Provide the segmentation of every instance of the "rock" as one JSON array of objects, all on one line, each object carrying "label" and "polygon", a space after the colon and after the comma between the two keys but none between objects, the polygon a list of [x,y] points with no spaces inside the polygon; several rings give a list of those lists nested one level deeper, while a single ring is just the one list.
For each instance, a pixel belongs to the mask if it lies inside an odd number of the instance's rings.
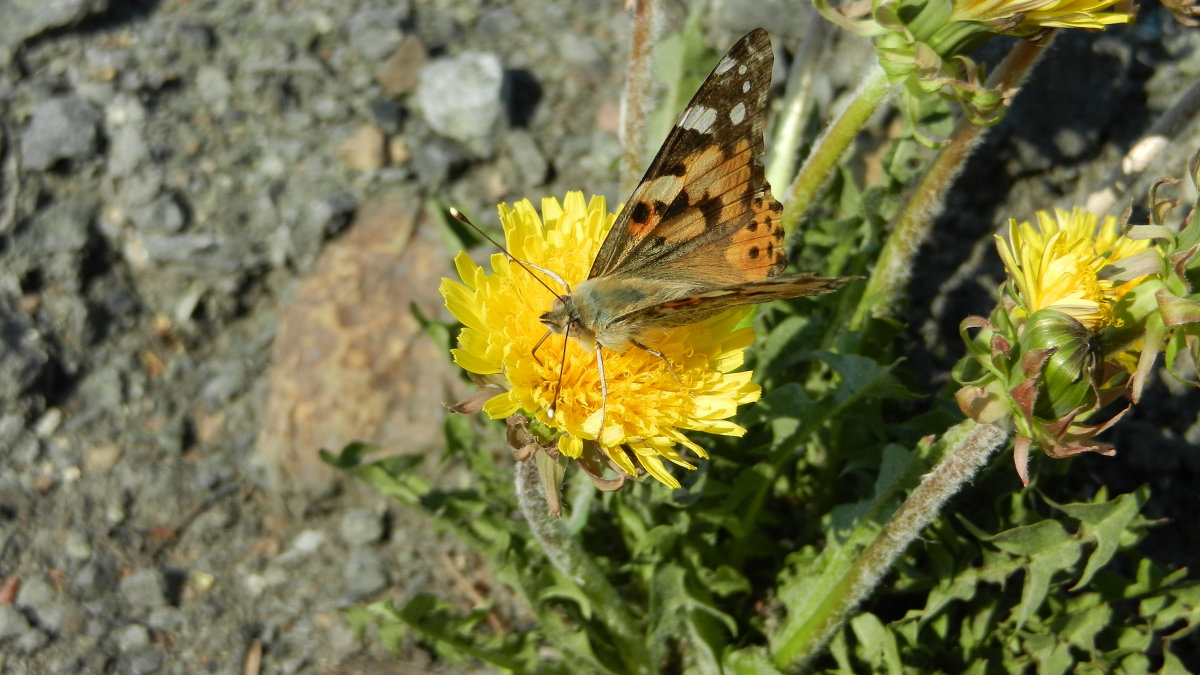
[{"label": "rock", "polygon": [[118,648],[121,652],[126,653],[141,650],[150,644],[150,634],[146,627],[140,624],[128,624],[118,632],[116,639]]},{"label": "rock", "polygon": [[390,8],[388,9],[364,9],[351,16],[346,23],[347,41],[354,51],[361,55],[369,62],[377,62],[383,59],[396,48],[403,38],[400,28],[405,16],[404,8]]},{"label": "rock", "polygon": [[0,641],[16,637],[24,634],[33,629],[31,624],[21,612],[13,605],[0,605]]},{"label": "rock", "polygon": [[489,156],[494,148],[494,130],[505,109],[504,90],[504,74],[499,58],[491,53],[465,52],[455,57],[436,59],[422,69],[416,91],[417,104],[425,119],[436,132],[461,143],[480,156]]},{"label": "rock", "polygon": [[343,516],[340,522],[339,529],[340,536],[349,546],[360,546],[378,541],[382,535],[384,530],[380,515],[368,509],[357,508],[348,510]]},{"label": "rock", "polygon": [[318,451],[323,448],[336,452],[355,440],[374,441],[389,452],[422,453],[441,446],[442,400],[451,400],[455,380],[443,349],[430,341],[407,308],[414,302],[430,315],[439,313],[443,303],[433,280],[451,274],[449,259],[432,227],[412,220],[421,210],[417,197],[396,192],[363,204],[347,233],[324,249],[313,273],[298,286],[281,320],[272,350],[272,364],[267,403],[254,461],[267,487],[312,498],[332,490],[340,474],[320,461]]},{"label": "rock", "polygon": [[179,198],[171,194],[161,194],[147,204],[131,210],[128,215],[130,220],[140,231],[161,234],[176,234],[183,230],[187,224],[188,220],[187,212],[180,202]]},{"label": "rock", "polygon": [[223,116],[228,111],[230,102],[234,89],[226,73],[223,69],[210,65],[206,65],[198,68],[196,72],[196,88],[202,95],[210,110],[218,117]]},{"label": "rock", "polygon": [[402,136],[396,136],[388,140],[388,159],[390,164],[394,166],[398,166],[406,163],[412,158],[412,154],[406,142]]},{"label": "rock", "polygon": [[53,587],[44,577],[37,575],[24,580],[17,594],[16,603],[19,607],[36,612],[37,608],[53,601],[57,594]]},{"label": "rock", "polygon": [[313,554],[325,543],[326,535],[320,530],[311,529],[303,531],[296,536],[288,550],[276,558],[276,562],[283,564],[289,564]]},{"label": "rock", "polygon": [[163,655],[155,650],[146,649],[133,654],[125,655],[118,661],[116,672],[127,673],[134,675],[150,675],[158,672],[162,669]]},{"label": "rock", "polygon": [[74,96],[60,96],[43,100],[36,106],[29,124],[21,135],[21,159],[23,168],[40,171],[48,169],[60,160],[71,160],[82,159],[93,155],[96,150],[99,135],[97,130],[102,117],[94,107]]},{"label": "rock", "polygon": [[384,165],[384,135],[380,129],[372,124],[363,124],[356,129],[354,133],[339,143],[334,150],[335,158],[350,169],[363,172],[378,170]]},{"label": "rock", "polygon": [[343,566],[343,578],[345,595],[354,600],[361,600],[382,590],[388,586],[389,582],[386,563],[382,557],[373,550],[365,548],[357,548],[351,550]]},{"label": "rock", "polygon": [[65,26],[75,23],[90,15],[107,11],[109,7],[109,0],[55,0],[51,2],[44,0],[5,0],[3,7],[4,19],[0,24],[0,66],[6,66],[14,50],[24,41],[49,29]]},{"label": "rock", "polygon": [[0,297],[0,347],[0,397],[0,401],[14,401],[34,383],[50,360],[46,344],[27,316],[17,310],[13,304]]},{"label": "rock", "polygon": [[380,66],[376,74],[376,80],[387,94],[394,97],[410,93],[417,85],[420,74],[428,59],[427,49],[422,41],[415,36],[409,35],[404,38],[396,49]]},{"label": "rock", "polygon": [[523,187],[535,187],[541,185],[545,180],[549,168],[547,161],[541,152],[532,136],[524,130],[516,129],[506,135],[505,141],[511,161],[522,181]]},{"label": "rock", "polygon": [[126,602],[135,607],[146,607],[151,608],[161,606],[166,602],[163,584],[160,573],[154,569],[143,569],[134,572],[119,581],[119,592]]},{"label": "rock", "polygon": [[74,597],[83,600],[89,600],[97,598],[110,591],[116,580],[116,573],[114,565],[102,555],[94,555],[71,580],[70,588]]}]

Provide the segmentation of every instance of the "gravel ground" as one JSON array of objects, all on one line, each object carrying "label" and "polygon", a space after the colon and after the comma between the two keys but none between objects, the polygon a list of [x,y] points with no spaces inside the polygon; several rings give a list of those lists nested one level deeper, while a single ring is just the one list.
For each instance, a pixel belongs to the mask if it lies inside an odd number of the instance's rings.
[{"label": "gravel ground", "polygon": [[[240,672],[247,659],[269,672],[403,672],[462,672],[412,643],[398,658],[354,637],[338,610],[358,602],[434,589],[467,607],[493,590],[479,560],[389,503],[328,473],[315,459],[314,449],[366,438],[402,452],[427,453],[438,447],[441,404],[465,390],[407,315],[410,302],[437,315],[436,281],[452,256],[424,214],[424,200],[437,197],[489,222],[496,202],[582,189],[616,198],[618,104],[630,22],[617,2],[369,0],[359,2],[10,0],[0,29],[0,148],[0,662],[3,672]],[[943,317],[980,311],[974,269],[960,263],[1006,217],[1049,205],[1106,172],[1120,152],[1200,71],[1197,36],[1150,11],[1137,29],[1062,39],[1035,85],[1054,108],[1017,109],[971,163],[928,255],[931,280],[959,272],[948,285],[914,285],[918,327],[931,344],[950,344]],[[779,20],[784,2],[712,2],[705,19],[716,46],[761,23],[794,48],[804,19]],[[1196,399],[1174,399],[1129,425],[1173,448],[1196,449]],[[865,54],[842,42],[821,87],[827,101],[856,81]],[[1179,483],[1200,472],[1193,452],[1171,455]],[[446,484],[464,480],[457,469],[430,464],[428,471]],[[1081,75],[1067,69],[1080,57],[1098,64]]]}]

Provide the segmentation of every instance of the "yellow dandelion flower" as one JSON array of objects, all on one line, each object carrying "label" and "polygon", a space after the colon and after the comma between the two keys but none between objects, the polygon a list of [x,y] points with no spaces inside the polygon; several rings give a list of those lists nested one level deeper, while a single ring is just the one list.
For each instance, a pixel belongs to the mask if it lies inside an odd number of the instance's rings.
[{"label": "yellow dandelion flower", "polygon": [[[743,364],[743,351],[753,340],[752,328],[739,327],[749,308],[734,309],[695,324],[660,330],[646,345],[662,353],[671,364],[670,370],[660,358],[636,347],[620,352],[604,351],[604,373],[608,393],[603,414],[600,375],[593,351],[572,338],[551,334],[534,355],[534,347],[548,332],[538,317],[550,308],[554,299],[532,274],[499,252],[490,258],[490,274],[463,253],[454,260],[461,282],[443,278],[440,289],[452,314],[464,325],[452,358],[462,369],[481,375],[503,374],[510,389],[486,402],[483,411],[496,420],[522,411],[561,433],[558,446],[563,456],[579,458],[587,441],[595,441],[613,464],[630,476],[637,476],[639,466],[659,481],[675,489],[680,485],[663,462],[694,468],[675,448],[680,444],[702,458],[707,456],[703,448],[687,438],[685,430],[740,436],[746,431],[730,420],[739,405],[759,399],[761,391],[748,372],[733,372]],[[602,240],[615,219],[601,196],[586,202],[581,192],[569,192],[562,203],[553,198],[543,199],[540,214],[528,200],[498,207],[508,250],[519,260],[552,271],[571,285],[585,279]],[[555,289],[556,282],[546,277],[542,279]],[[561,392],[553,400],[561,375]]]},{"label": "yellow dandelion flower", "polygon": [[1036,214],[1037,225],[1010,220],[1008,242],[997,236],[997,248],[1015,287],[1021,318],[1043,309],[1053,309],[1069,315],[1093,332],[1114,324],[1113,304],[1141,280],[1136,279],[1120,284],[1101,278],[1100,272],[1105,266],[1150,248],[1150,242],[1129,239],[1118,231],[1116,220],[1110,216],[1098,225],[1095,214],[1076,208],[1071,211],[1057,210],[1052,214],[1043,210]]},{"label": "yellow dandelion flower", "polygon": [[973,21],[987,24],[998,32],[1020,35],[1050,28],[1077,28],[1099,30],[1109,25],[1133,23],[1133,13],[1112,9],[1122,0],[953,0],[953,19],[959,21]]}]

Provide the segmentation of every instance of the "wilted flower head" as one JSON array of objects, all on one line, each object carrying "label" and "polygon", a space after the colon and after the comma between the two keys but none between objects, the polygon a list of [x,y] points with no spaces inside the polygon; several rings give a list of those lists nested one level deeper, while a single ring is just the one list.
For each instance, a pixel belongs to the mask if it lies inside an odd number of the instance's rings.
[{"label": "wilted flower head", "polygon": [[[761,391],[748,372],[733,372],[743,364],[743,351],[753,340],[752,328],[738,326],[749,310],[737,309],[691,325],[661,330],[651,345],[672,363],[670,370],[659,357],[637,348],[603,354],[607,393],[603,416],[600,376],[594,352],[574,339],[552,334],[534,355],[534,348],[547,334],[539,318],[555,299],[530,272],[498,252],[491,257],[491,274],[462,253],[455,262],[462,283],[444,278],[440,289],[451,312],[464,325],[452,358],[468,372],[503,380],[503,387],[481,407],[491,418],[505,418],[522,412],[534,417],[546,430],[559,433],[556,449],[591,472],[605,463],[627,476],[637,476],[640,468],[667,486],[680,487],[662,460],[694,469],[675,447],[682,444],[700,458],[708,455],[683,433],[692,430],[740,437],[746,430],[730,421],[738,405],[758,400]],[[508,249],[515,258],[553,272],[571,284],[585,279],[597,251],[616,214],[608,212],[602,196],[585,202],[582,193],[570,192],[561,204],[554,197],[542,200],[541,215],[528,200],[498,207]],[[554,287],[556,282],[543,275],[543,280]]]},{"label": "wilted flower head", "polygon": [[1138,288],[1156,281],[1163,260],[1147,239],[1133,239],[1119,232],[1113,217],[1098,223],[1095,216],[1081,209],[1037,213],[1036,224],[1010,221],[1008,242],[997,236],[997,248],[1010,277],[1002,300],[989,318],[971,317],[963,321],[962,334],[970,353],[956,368],[957,378],[966,385],[955,395],[964,414],[984,423],[1011,423],[1019,435],[1014,454],[1020,476],[1025,481],[1028,448],[1035,443],[1051,456],[1061,457],[1088,451],[1112,454],[1112,447],[1093,438],[1114,423],[1124,411],[1099,424],[1090,418],[1125,393],[1138,364],[1142,340],[1128,337],[1142,334],[1153,310],[1153,302],[1138,301]]}]

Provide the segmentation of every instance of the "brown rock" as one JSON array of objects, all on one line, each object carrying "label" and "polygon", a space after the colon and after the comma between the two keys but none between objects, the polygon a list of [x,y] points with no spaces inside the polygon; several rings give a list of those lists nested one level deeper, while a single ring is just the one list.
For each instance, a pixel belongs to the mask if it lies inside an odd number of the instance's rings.
[{"label": "brown rock", "polygon": [[352,134],[337,145],[334,150],[334,155],[336,159],[349,168],[358,171],[368,171],[377,170],[384,165],[384,134],[379,128],[371,124],[363,124]]},{"label": "brown rock", "polygon": [[426,47],[417,37],[409,35],[405,37],[397,48],[381,65],[376,74],[376,79],[387,94],[397,96],[408,93],[416,87],[418,76],[428,57]]},{"label": "brown rock", "polygon": [[438,288],[440,277],[450,274],[450,258],[430,225],[413,221],[422,212],[419,197],[392,193],[364,202],[347,234],[324,250],[313,273],[300,284],[283,315],[273,348],[267,409],[257,446],[256,463],[264,470],[270,487],[310,497],[321,496],[334,487],[340,474],[320,461],[318,451],[323,448],[335,452],[354,440],[375,443],[386,453],[432,453],[442,446],[443,401],[454,400],[455,377],[443,345],[435,345],[413,319],[409,304],[415,303],[427,316],[443,314]]}]

